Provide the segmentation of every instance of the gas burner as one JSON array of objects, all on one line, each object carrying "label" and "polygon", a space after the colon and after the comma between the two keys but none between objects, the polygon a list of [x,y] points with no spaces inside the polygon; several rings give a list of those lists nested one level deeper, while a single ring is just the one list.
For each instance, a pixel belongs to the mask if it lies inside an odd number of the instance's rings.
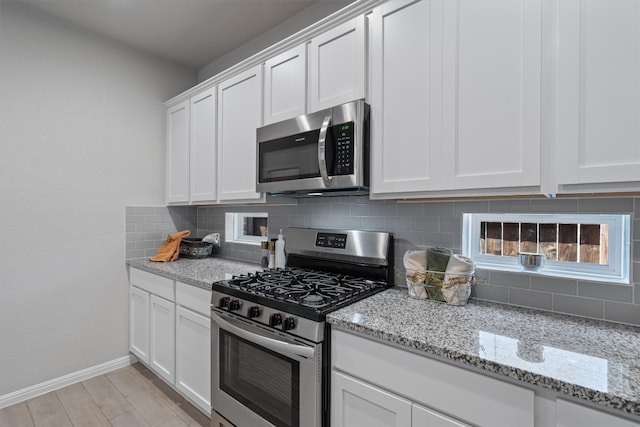
[{"label": "gas burner", "polygon": [[321,295],[315,294],[310,294],[301,298],[301,303],[311,305],[321,305],[324,299]]}]

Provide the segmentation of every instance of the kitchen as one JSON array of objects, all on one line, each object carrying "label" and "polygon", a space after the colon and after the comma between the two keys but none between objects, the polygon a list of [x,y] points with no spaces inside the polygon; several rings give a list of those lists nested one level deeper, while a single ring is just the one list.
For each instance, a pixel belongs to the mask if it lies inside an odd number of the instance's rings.
[{"label": "kitchen", "polygon": [[[2,84],[3,114],[2,137],[5,153],[2,163],[3,181],[3,193],[10,196],[3,209],[5,234],[11,243],[2,249],[6,276],[3,287],[2,310],[3,369],[0,396],[127,355],[128,279],[124,264],[125,206],[164,206],[164,101],[194,85],[193,72],[82,33],[83,37],[34,12],[6,8],[2,11]],[[398,257],[412,245],[438,245],[460,248],[459,212],[474,211],[519,212],[525,211],[566,212],[582,211],[631,213],[638,219],[638,198],[627,194],[609,198],[475,200],[401,203],[356,198],[322,202],[301,201],[296,207],[295,217],[283,206],[269,206],[270,227],[301,225],[356,228],[387,228],[409,243],[395,251]],[[625,323],[638,324],[638,292],[631,287],[610,286],[604,291],[587,287],[587,298],[575,294],[574,313]],[[521,305],[527,296],[540,297],[530,283],[522,284],[520,275],[499,273],[487,287],[477,289],[486,299],[504,301],[519,295]],[[163,208],[172,219],[205,216],[205,221],[219,224],[224,208],[220,207]],[[237,250],[237,258],[254,261],[258,251]],[[77,250],[86,242],[98,251]],[[34,269],[32,255],[36,250],[40,267]],[[86,350],[69,353],[80,344],[86,345]],[[437,218],[438,229],[433,224],[424,217]],[[540,308],[546,308],[546,302],[538,299]],[[72,256],[73,268],[65,268]],[[614,296],[597,296],[610,291]],[[633,238],[637,248],[637,230]]]}]

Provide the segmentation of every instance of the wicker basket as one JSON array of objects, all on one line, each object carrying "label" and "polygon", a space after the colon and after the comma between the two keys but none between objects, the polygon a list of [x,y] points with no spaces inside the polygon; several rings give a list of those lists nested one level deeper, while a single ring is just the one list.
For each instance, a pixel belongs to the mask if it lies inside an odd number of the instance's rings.
[{"label": "wicker basket", "polygon": [[212,243],[207,242],[203,242],[201,238],[183,238],[180,243],[179,252],[179,256],[185,258],[196,259],[200,259],[209,257],[212,253]]},{"label": "wicker basket", "polygon": [[462,306],[467,304],[471,291],[471,285],[474,281],[474,274],[445,274],[445,272],[425,270],[406,270],[406,277],[409,296],[413,298],[425,300],[426,299],[442,302],[452,305]]}]

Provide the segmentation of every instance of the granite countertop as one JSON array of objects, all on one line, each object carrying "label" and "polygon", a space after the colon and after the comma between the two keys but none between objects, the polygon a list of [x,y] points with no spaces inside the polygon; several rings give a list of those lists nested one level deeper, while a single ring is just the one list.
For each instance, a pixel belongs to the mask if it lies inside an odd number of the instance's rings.
[{"label": "granite countertop", "polygon": [[326,320],[333,325],[431,356],[443,358],[602,405],[640,417],[640,328],[552,313],[490,303],[475,302],[459,307],[431,301],[413,299],[409,297],[406,288],[392,288],[329,314]]},{"label": "granite countertop", "polygon": [[148,260],[148,258],[140,258],[127,260],[127,265],[165,277],[176,280],[208,290],[212,290],[212,283],[218,281],[225,279],[225,274],[238,275],[257,271],[263,269],[257,264],[230,260],[219,258],[211,257],[202,259],[193,259],[179,258],[178,260],[170,262],[153,262]]}]

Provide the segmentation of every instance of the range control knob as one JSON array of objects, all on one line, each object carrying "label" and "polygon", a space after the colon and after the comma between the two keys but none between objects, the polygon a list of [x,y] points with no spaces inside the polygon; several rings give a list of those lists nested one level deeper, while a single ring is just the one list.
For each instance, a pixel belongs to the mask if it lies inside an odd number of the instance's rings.
[{"label": "range control knob", "polygon": [[259,306],[252,306],[250,307],[249,308],[247,314],[249,318],[255,318],[260,316],[261,315],[261,311]]},{"label": "range control knob", "polygon": [[235,311],[239,310],[241,305],[239,300],[235,299],[234,299],[229,302],[228,307],[229,311]]},{"label": "range control knob", "polygon": [[283,330],[286,331],[294,329],[296,325],[296,322],[294,317],[286,317],[284,320],[282,327]]},{"label": "range control knob", "polygon": [[272,327],[278,326],[282,324],[282,315],[279,313],[272,313],[269,319],[269,325]]},{"label": "range control knob", "polygon": [[218,305],[218,307],[221,308],[227,308],[231,299],[230,297],[223,297],[219,300]]}]

